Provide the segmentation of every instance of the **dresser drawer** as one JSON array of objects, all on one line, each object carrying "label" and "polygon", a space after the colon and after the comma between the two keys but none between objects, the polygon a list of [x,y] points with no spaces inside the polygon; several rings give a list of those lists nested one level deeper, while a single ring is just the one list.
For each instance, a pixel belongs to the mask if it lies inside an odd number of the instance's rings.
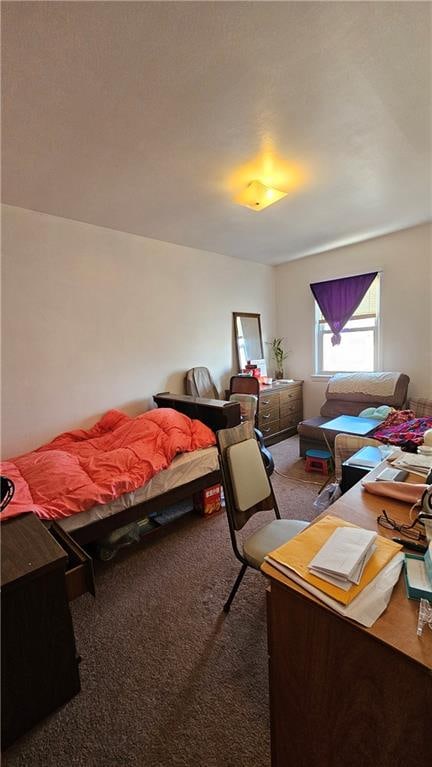
[{"label": "dresser drawer", "polygon": [[282,405],[289,402],[296,401],[301,401],[302,397],[302,390],[301,386],[294,386],[287,389],[283,389],[279,392],[280,400],[280,404]]},{"label": "dresser drawer", "polygon": [[277,434],[280,430],[280,422],[278,417],[277,419],[270,421],[264,421],[263,425],[259,421],[259,429],[262,433],[264,438],[268,437],[274,434]]},{"label": "dresser drawer", "polygon": [[287,415],[280,419],[280,429],[282,430],[294,427],[300,422],[301,418],[301,411],[297,410],[292,413]]},{"label": "dresser drawer", "polygon": [[68,600],[71,601],[84,593],[89,592],[95,595],[95,588],[92,558],[58,525],[54,521],[49,528],[50,533],[61,546],[67,555],[68,559],[65,573],[66,589]]},{"label": "dresser drawer", "polygon": [[265,392],[260,394],[259,401],[259,407],[260,411],[265,411],[277,409],[279,406],[279,392],[269,393]]},{"label": "dresser drawer", "polygon": [[269,422],[279,419],[279,404],[277,400],[275,403],[270,406],[265,406],[262,410],[260,406],[258,416],[258,420],[259,424],[264,425]]},{"label": "dresser drawer", "polygon": [[297,400],[290,400],[280,404],[280,418],[284,418],[292,414],[297,412],[301,414],[302,410],[302,401],[295,399]]}]

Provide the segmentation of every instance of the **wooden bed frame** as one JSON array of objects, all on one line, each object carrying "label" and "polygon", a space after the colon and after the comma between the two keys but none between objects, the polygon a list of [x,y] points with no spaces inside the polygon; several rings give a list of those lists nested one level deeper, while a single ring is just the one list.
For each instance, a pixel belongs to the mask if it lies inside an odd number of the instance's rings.
[{"label": "wooden bed frame", "polygon": [[[201,477],[141,503],[102,519],[93,521],[67,533],[71,537],[79,544],[87,544],[103,538],[120,527],[144,518],[151,512],[159,512],[166,508],[189,498],[195,493],[213,485],[221,482],[220,470],[216,470]],[[224,428],[229,428],[240,423],[240,407],[238,403],[207,399],[183,395],[176,395],[165,392],[153,396],[154,401],[158,407],[170,407],[194,419],[198,419],[203,422],[214,431]]]}]

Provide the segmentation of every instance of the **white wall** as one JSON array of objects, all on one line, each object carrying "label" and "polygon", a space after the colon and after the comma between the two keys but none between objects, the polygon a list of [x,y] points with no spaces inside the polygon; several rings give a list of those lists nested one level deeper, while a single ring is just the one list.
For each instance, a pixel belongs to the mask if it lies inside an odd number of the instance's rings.
[{"label": "white wall", "polygon": [[327,382],[311,380],[314,369],[314,300],[309,287],[312,282],[382,269],[381,290],[381,315],[382,369],[406,372],[411,378],[409,393],[432,397],[432,274],[431,225],[426,224],[388,235],[294,261],[275,267],[276,279],[277,334],[285,337],[286,348],[291,349],[284,374],[304,380],[305,417],[318,415]]},{"label": "white wall", "polygon": [[88,425],[109,408],[118,407],[133,415],[152,406],[152,394],[163,390],[182,392],[184,372],[197,364],[209,367],[221,393],[236,366],[232,327],[232,311],[260,312],[265,341],[281,334],[290,353],[285,365],[285,375],[304,379],[305,416],[316,415],[324,398],[325,382],[313,380],[314,348],[314,304],[308,283],[378,269],[382,270],[381,312],[382,322],[382,369],[406,371],[411,377],[410,393],[432,397],[432,272],[431,225],[424,225],[277,266],[270,267],[9,206],[3,206],[2,327],[2,456],[10,456],[37,446],[62,430]]},{"label": "white wall", "polygon": [[89,425],[108,408],[118,407],[133,415],[151,407],[153,394],[160,391],[183,392],[184,371],[196,365],[208,366],[221,392],[236,365],[233,346],[232,311],[260,312],[264,339],[270,339],[275,333],[274,279],[272,267],[179,246],[14,207],[3,206],[3,301],[2,456],[9,456],[31,449],[66,429]]}]

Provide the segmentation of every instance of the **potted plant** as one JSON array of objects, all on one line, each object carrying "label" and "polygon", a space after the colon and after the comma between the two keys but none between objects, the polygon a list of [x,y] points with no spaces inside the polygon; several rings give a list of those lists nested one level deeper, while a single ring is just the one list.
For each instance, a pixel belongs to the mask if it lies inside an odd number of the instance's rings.
[{"label": "potted plant", "polygon": [[271,352],[276,364],[275,367],[275,372],[274,379],[283,379],[284,376],[283,365],[284,360],[288,357],[288,353],[285,353],[282,344],[284,338],[275,338],[270,342],[268,342],[271,347]]}]

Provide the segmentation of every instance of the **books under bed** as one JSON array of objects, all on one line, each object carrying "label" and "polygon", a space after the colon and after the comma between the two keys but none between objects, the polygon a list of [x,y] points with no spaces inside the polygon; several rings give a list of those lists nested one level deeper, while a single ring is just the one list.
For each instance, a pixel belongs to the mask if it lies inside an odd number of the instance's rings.
[{"label": "books under bed", "polygon": [[119,411],[109,411],[90,430],[78,430],[62,434],[34,451],[2,463],[1,474],[15,482],[15,496],[1,515],[2,521],[29,511],[48,523],[53,520],[55,525],[81,545],[103,538],[122,526],[144,518],[219,482],[220,476],[214,431],[240,423],[240,412],[238,403],[161,393],[153,397],[157,407],[132,419]]}]

